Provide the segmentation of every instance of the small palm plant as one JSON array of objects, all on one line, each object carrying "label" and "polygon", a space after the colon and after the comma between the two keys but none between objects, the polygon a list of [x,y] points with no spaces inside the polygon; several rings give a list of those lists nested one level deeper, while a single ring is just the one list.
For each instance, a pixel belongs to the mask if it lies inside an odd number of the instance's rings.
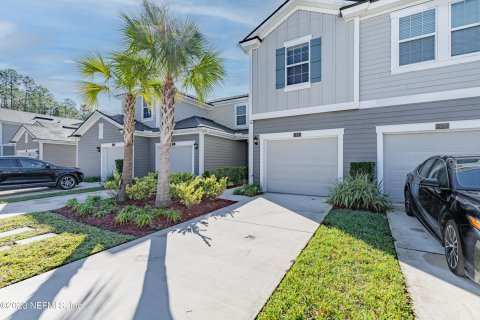
[{"label": "small palm plant", "polygon": [[188,19],[181,19],[171,15],[166,5],[159,6],[148,0],[144,0],[142,14],[137,18],[131,18],[125,17],[128,24],[123,31],[132,50],[148,57],[156,69],[155,73],[161,84],[157,89],[156,94],[160,100],[161,111],[160,142],[161,149],[159,163],[159,171],[155,207],[167,207],[171,200],[170,195],[169,172],[169,154],[174,126],[174,108],[179,90],[192,91],[196,94],[200,103],[204,102],[207,95],[213,91],[221,82],[225,75],[224,62],[220,52],[211,49],[202,33],[194,22]]},{"label": "small palm plant", "polygon": [[110,52],[105,59],[101,54],[90,54],[78,61],[78,67],[81,74],[84,79],[80,84],[80,92],[87,106],[92,107],[98,103],[98,98],[100,94],[114,95],[123,94],[124,126],[123,124],[124,154],[123,169],[117,196],[117,201],[122,201],[126,200],[126,187],[132,185],[133,159],[133,148],[135,128],[135,118],[134,120],[136,98],[141,95],[148,103],[155,92],[155,88],[158,83],[152,75],[151,65],[148,58],[131,51],[126,50],[122,51]]}]

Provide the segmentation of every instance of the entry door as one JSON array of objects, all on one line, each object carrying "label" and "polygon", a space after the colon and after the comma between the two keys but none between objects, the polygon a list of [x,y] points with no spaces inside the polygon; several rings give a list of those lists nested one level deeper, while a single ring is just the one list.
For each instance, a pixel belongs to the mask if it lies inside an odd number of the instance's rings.
[{"label": "entry door", "polygon": [[102,172],[102,179],[104,180],[108,177],[112,175],[116,167],[115,161],[117,160],[124,159],[124,147],[122,146],[117,146],[113,147],[107,147],[103,148],[104,152],[104,172]]}]

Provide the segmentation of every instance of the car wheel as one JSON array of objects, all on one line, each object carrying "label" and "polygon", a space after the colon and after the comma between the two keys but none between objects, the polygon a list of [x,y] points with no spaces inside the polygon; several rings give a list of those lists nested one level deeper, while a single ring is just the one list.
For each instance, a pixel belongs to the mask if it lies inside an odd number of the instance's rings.
[{"label": "car wheel", "polygon": [[407,187],[405,190],[405,198],[404,196],[405,202],[405,211],[408,216],[412,216],[414,215],[413,211],[412,202],[412,196],[409,188]]},{"label": "car wheel", "polygon": [[454,220],[450,220],[445,224],[444,239],[445,253],[448,266],[452,272],[459,276],[464,276],[465,273],[464,268],[464,260],[463,253],[460,236],[457,225]]},{"label": "car wheel", "polygon": [[64,190],[69,190],[75,187],[76,185],[76,180],[74,176],[70,175],[67,175],[63,176],[59,179],[58,184],[59,187]]}]

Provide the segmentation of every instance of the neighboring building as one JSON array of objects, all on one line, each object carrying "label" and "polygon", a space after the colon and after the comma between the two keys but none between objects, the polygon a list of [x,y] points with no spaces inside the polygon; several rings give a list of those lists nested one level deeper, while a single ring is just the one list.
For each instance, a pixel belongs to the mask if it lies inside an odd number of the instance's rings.
[{"label": "neighboring building", "polygon": [[351,162],[375,161],[377,165],[377,178],[394,200],[402,200],[406,174],[427,157],[437,154],[480,153],[480,31],[480,0],[449,1],[445,0],[431,1],[385,0],[356,2],[328,0],[288,0],[244,39],[239,43],[250,58],[249,156],[250,181],[260,183],[265,191],[314,195],[326,195],[333,182],[346,176]]},{"label": "neighboring building", "polygon": [[[170,153],[171,172],[191,172],[201,176],[205,170],[227,167],[247,166],[248,97],[244,95],[214,101],[200,105],[194,97],[182,95],[175,107],[175,126]],[[79,156],[77,166],[81,168],[86,176],[100,176],[103,180],[113,173],[116,159],[123,159],[123,115],[114,115],[100,111],[95,111],[72,135],[78,139],[77,151]],[[134,146],[134,176],[140,177],[157,170],[159,155],[159,146],[160,108],[157,103],[151,108],[139,97],[136,106],[136,126]]]},{"label": "neighboring building", "polygon": [[[76,152],[75,145],[75,140],[69,136],[82,120],[65,118],[1,108],[0,109],[0,156],[17,155],[26,155],[61,165],[75,165]],[[58,153],[63,156],[57,157]]]}]

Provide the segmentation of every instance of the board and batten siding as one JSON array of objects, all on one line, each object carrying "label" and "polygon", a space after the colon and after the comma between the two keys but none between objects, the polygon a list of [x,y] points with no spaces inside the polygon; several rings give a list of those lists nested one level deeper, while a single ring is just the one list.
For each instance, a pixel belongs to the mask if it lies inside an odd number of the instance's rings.
[{"label": "board and batten siding", "polygon": [[[376,126],[399,124],[410,124],[417,123],[480,119],[480,97],[463,99],[396,106],[354,110],[315,114],[254,121],[254,136],[269,133],[345,128],[344,137],[344,175],[348,176],[350,162],[365,161],[376,161],[377,143]],[[255,182],[259,182],[260,162],[260,145],[253,145],[253,169]]]},{"label": "board and batten siding", "polygon": [[[150,142],[149,146],[150,150],[150,171],[155,173],[155,164],[158,159],[155,159],[156,153],[155,144],[160,142],[160,138],[149,138]],[[199,141],[199,134],[190,134],[188,135],[174,135],[172,138],[172,142],[191,141],[195,141],[198,145]],[[199,149],[194,149],[194,172],[197,176],[199,173]]]},{"label": "board and batten siding", "polygon": [[[214,105],[213,110],[210,111],[208,118],[224,126],[234,129],[239,129],[248,128],[248,113],[247,116],[247,125],[239,127],[238,128],[235,126],[236,114],[235,106],[248,105],[248,97],[243,99],[236,100],[233,102],[221,102]],[[248,112],[248,106],[247,108],[247,114]]]},{"label": "board and batten siding", "polygon": [[[33,139],[31,135],[27,132],[25,132],[16,143],[16,151],[22,151],[35,149],[39,149],[39,145],[37,141],[33,141]],[[25,135],[27,135],[28,133],[28,143],[25,143]]]},{"label": "board and batten siding", "polygon": [[55,144],[47,143],[43,143],[43,160],[56,165],[65,166],[76,167],[76,145]]},{"label": "board and batten siding", "polygon": [[[98,147],[105,143],[119,143],[123,142],[123,136],[118,127],[109,122],[102,119],[99,119],[84,134],[78,141],[78,167],[82,170],[86,177],[101,177],[101,152],[96,151]],[[99,123],[103,123],[103,139],[99,139]]]},{"label": "board and batten siding", "polygon": [[461,63],[453,65],[397,74],[391,74],[391,21],[389,13],[360,21],[360,101],[387,98],[401,96],[468,88],[480,86],[480,61]]},{"label": "board and batten siding", "polygon": [[205,143],[204,156],[204,169],[209,170],[228,167],[239,167],[247,165],[247,155],[248,149],[246,140],[233,140],[214,136],[206,134],[204,139]]},{"label": "board and batten siding", "polygon": [[[354,81],[354,21],[348,22],[335,15],[298,10],[272,32],[263,40],[258,49],[253,50],[253,92],[252,96],[253,102],[252,110],[253,114],[312,107],[353,101]],[[285,41],[293,40],[311,34],[313,39],[321,37],[322,45],[322,70],[321,81],[312,83],[310,89],[299,90],[287,92],[282,89],[276,89],[276,49],[283,47]]]},{"label": "board and batten siding", "polygon": [[19,125],[15,125],[3,123],[1,127],[2,127],[2,140],[0,143],[6,144],[11,142],[11,140],[14,136],[21,126]]}]

